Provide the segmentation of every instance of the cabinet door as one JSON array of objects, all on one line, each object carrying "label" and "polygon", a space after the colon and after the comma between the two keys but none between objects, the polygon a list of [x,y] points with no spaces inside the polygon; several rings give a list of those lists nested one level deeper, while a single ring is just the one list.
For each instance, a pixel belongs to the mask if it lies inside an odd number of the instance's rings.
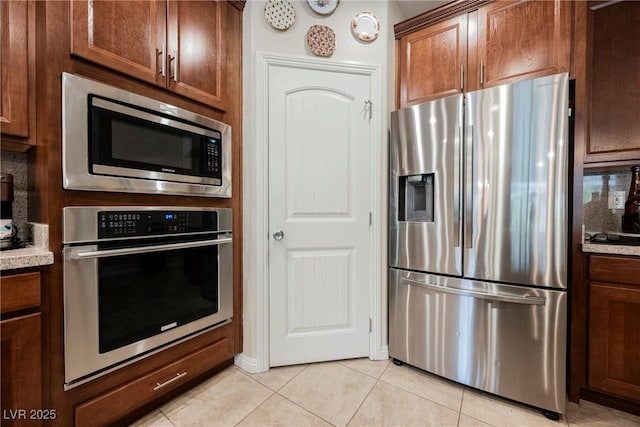
[{"label": "cabinet door", "polygon": [[461,93],[465,85],[464,76],[466,69],[467,47],[467,16],[463,15],[428,27],[401,38],[400,43],[400,106],[403,107],[431,100]]},{"label": "cabinet door", "polygon": [[489,87],[542,76],[570,71],[571,23],[571,2],[562,0],[554,1],[500,1],[488,4],[478,10],[477,46],[478,62],[478,78],[481,87]]},{"label": "cabinet door", "polygon": [[640,123],[638,109],[640,102],[640,86],[637,82],[640,71],[640,3],[634,0],[625,2],[600,4],[589,9],[590,36],[591,42],[590,68],[591,72],[590,90],[591,94],[589,107],[590,129],[587,147],[587,161],[607,161],[640,159]]},{"label": "cabinet door", "polygon": [[[41,421],[29,420],[29,409],[42,409],[41,364],[41,314],[33,314],[0,322],[1,352],[1,405],[3,412],[3,420],[2,425],[25,426],[41,425]],[[22,416],[18,413],[9,411],[15,411],[22,409],[28,412]]]},{"label": "cabinet door", "polygon": [[640,400],[640,327],[640,287],[622,286],[599,284],[591,284],[589,296],[590,301],[589,320],[589,362],[588,383],[590,387],[620,396],[635,400]]},{"label": "cabinet door", "polygon": [[21,137],[28,137],[28,20],[28,3],[24,1],[0,1],[0,47],[1,57],[0,61],[1,81],[0,127],[3,134]]},{"label": "cabinet door", "polygon": [[166,25],[166,1],[147,1],[78,0],[71,2],[71,53],[104,66],[145,81],[165,86],[165,77],[163,76],[166,41],[165,31]]},{"label": "cabinet door", "polygon": [[170,75],[168,86],[170,90],[195,100],[215,107],[222,108],[224,72],[222,68],[225,62],[225,42],[223,36],[222,18],[226,5],[218,1],[182,1],[168,0],[168,41],[169,71]]}]

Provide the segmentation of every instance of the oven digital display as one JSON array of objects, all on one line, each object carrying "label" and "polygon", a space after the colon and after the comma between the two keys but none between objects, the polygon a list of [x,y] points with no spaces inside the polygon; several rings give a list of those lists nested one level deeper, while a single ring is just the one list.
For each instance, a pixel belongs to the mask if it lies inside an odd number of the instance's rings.
[{"label": "oven digital display", "polygon": [[216,212],[185,211],[172,212],[160,211],[102,211],[97,214],[98,238],[101,239],[131,237],[139,237],[169,234],[218,231]]}]

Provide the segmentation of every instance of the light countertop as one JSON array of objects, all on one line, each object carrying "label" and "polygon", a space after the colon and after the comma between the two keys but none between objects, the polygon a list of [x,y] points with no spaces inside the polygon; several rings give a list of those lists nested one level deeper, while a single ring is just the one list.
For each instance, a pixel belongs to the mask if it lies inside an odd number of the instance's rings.
[{"label": "light countertop", "polygon": [[33,244],[25,248],[0,251],[0,271],[17,269],[41,266],[53,264],[54,260],[53,253],[48,248],[48,226],[44,224],[38,224],[32,223]]},{"label": "light countertop", "polygon": [[623,245],[613,244],[605,244],[593,243],[585,242],[582,246],[583,252],[588,253],[610,254],[619,255],[637,256],[640,257],[640,246]]}]

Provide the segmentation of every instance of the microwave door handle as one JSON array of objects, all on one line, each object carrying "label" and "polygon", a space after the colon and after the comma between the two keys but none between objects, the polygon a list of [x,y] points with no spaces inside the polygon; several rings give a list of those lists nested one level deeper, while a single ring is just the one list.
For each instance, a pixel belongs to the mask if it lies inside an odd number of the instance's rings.
[{"label": "microwave door handle", "polygon": [[231,238],[220,238],[222,239],[180,243],[138,247],[104,250],[81,252],[77,252],[70,255],[70,259],[78,260],[126,255],[173,250],[175,250],[210,246],[232,243],[233,239]]}]

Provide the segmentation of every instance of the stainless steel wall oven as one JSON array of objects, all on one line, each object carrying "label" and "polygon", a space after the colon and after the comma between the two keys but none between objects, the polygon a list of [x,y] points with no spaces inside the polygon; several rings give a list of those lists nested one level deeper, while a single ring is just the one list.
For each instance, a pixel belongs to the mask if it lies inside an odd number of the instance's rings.
[{"label": "stainless steel wall oven", "polygon": [[158,207],[127,207],[68,207],[63,209],[65,387],[70,388],[159,350],[226,323],[231,320],[233,309],[232,213],[230,209]]}]

